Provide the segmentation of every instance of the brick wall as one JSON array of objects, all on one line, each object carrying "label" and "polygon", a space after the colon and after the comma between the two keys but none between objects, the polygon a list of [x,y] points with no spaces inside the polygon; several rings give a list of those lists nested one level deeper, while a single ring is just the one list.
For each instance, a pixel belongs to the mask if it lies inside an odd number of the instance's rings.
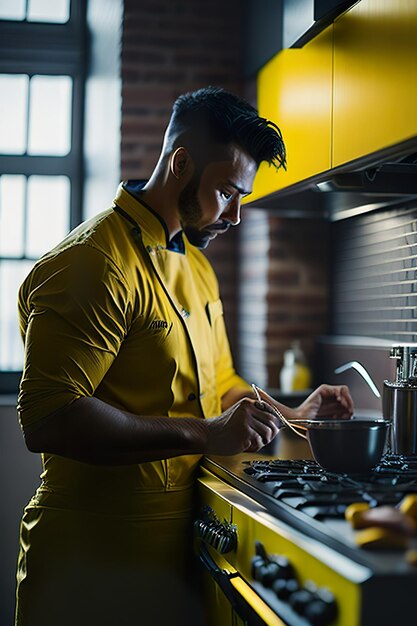
[{"label": "brick wall", "polygon": [[241,94],[242,36],[240,0],[210,0],[125,0],[122,61],[122,171],[124,177],[147,177],[153,168],[161,145],[162,134],[167,123],[172,103],[179,94],[210,84],[219,85]]},{"label": "brick wall", "polygon": [[327,333],[329,325],[328,313],[329,305],[329,224],[318,219],[294,219],[269,217],[270,238],[267,303],[268,314],[267,335],[267,353],[266,357],[269,386],[278,387],[278,373],[283,364],[282,354],[294,340],[299,340],[308,362],[312,367],[316,336]]},{"label": "brick wall", "polygon": [[239,333],[239,350],[241,371],[246,378],[263,386],[275,388],[279,387],[279,374],[283,361],[283,353],[294,341],[298,339],[311,367],[313,363],[315,337],[328,331],[328,289],[329,225],[319,220],[309,219],[304,220],[275,217],[260,209],[245,209],[241,227],[240,254]]},{"label": "brick wall", "polygon": [[[121,162],[122,178],[147,178],[156,164],[172,103],[179,94],[210,84],[222,86],[246,98],[256,106],[256,83],[242,80],[243,16],[241,0],[139,0],[125,0],[122,59],[122,121]],[[263,372],[260,383],[275,387],[284,349],[288,346],[293,338],[301,339],[302,346],[310,358],[315,334],[326,331],[327,293],[325,232],[316,223],[276,218],[262,212],[248,209],[244,213],[241,225],[211,243],[206,253],[218,275],[232,350],[240,371],[250,379]]]}]

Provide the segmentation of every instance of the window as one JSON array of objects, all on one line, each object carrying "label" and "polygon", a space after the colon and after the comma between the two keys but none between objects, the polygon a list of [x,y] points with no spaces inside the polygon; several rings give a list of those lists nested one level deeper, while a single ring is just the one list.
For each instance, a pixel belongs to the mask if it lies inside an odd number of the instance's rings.
[{"label": "window", "polygon": [[24,20],[36,22],[44,22],[63,23],[67,22],[69,18],[70,0],[0,0],[0,19],[5,20]]},{"label": "window", "polygon": [[23,363],[23,349],[19,333],[16,306],[18,288],[36,260],[55,245],[80,221],[82,189],[82,119],[86,49],[85,0],[0,0],[0,392],[15,393]]},{"label": "window", "polygon": [[0,74],[0,150],[1,154],[63,155],[68,154],[70,150],[71,106],[72,78],[68,76],[35,75],[31,77],[26,74]]}]

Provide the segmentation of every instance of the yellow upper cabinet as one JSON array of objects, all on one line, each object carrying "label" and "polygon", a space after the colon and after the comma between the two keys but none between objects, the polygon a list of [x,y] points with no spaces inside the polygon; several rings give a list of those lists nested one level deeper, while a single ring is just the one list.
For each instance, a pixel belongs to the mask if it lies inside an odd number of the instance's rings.
[{"label": "yellow upper cabinet", "polygon": [[330,168],[331,162],[332,69],[332,25],[301,49],[285,49],[278,53],[258,74],[258,107],[260,115],[269,119],[278,124],[282,132],[287,151],[287,172],[282,169],[277,171],[263,162],[256,177],[253,194],[247,198],[252,201],[313,175]]},{"label": "yellow upper cabinet", "polygon": [[333,123],[333,167],[397,143],[417,135],[417,0],[362,0],[334,22],[334,100]]}]

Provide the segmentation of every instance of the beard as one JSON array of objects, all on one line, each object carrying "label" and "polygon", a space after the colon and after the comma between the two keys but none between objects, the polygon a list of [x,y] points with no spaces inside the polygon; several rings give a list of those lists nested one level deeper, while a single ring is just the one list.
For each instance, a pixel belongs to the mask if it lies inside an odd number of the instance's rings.
[{"label": "beard", "polygon": [[180,193],[178,201],[179,211],[182,228],[190,243],[198,248],[202,249],[206,248],[209,242],[208,236],[198,229],[197,225],[202,217],[202,211],[200,203],[198,199],[198,191],[201,177],[200,173],[195,173],[189,182]]},{"label": "beard", "polygon": [[200,230],[198,226],[203,214],[198,197],[198,189],[200,185],[200,173],[196,172],[190,181],[181,192],[178,199],[178,206],[182,228],[187,237],[188,241],[194,246],[201,249],[207,248],[210,241],[210,233],[204,230]]},{"label": "beard", "polygon": [[201,174],[197,172],[179,195],[178,204],[182,228],[189,242],[194,246],[200,249],[205,249],[218,232],[223,232],[229,228],[229,224],[224,221],[200,229],[198,225],[201,221],[203,213],[198,197]]}]

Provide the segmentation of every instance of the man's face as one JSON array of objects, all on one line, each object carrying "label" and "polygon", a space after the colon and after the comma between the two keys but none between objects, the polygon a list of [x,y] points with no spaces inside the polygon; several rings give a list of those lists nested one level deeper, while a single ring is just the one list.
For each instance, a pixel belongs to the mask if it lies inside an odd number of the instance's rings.
[{"label": "man's face", "polygon": [[195,172],[191,179],[179,195],[179,213],[182,227],[190,242],[198,248],[204,248],[219,234],[226,232],[230,226],[238,224],[240,220],[240,205],[243,197],[251,193],[253,182],[257,169],[257,165],[253,159],[239,148],[232,146],[230,150],[227,160],[215,161],[208,164],[201,171]]}]

